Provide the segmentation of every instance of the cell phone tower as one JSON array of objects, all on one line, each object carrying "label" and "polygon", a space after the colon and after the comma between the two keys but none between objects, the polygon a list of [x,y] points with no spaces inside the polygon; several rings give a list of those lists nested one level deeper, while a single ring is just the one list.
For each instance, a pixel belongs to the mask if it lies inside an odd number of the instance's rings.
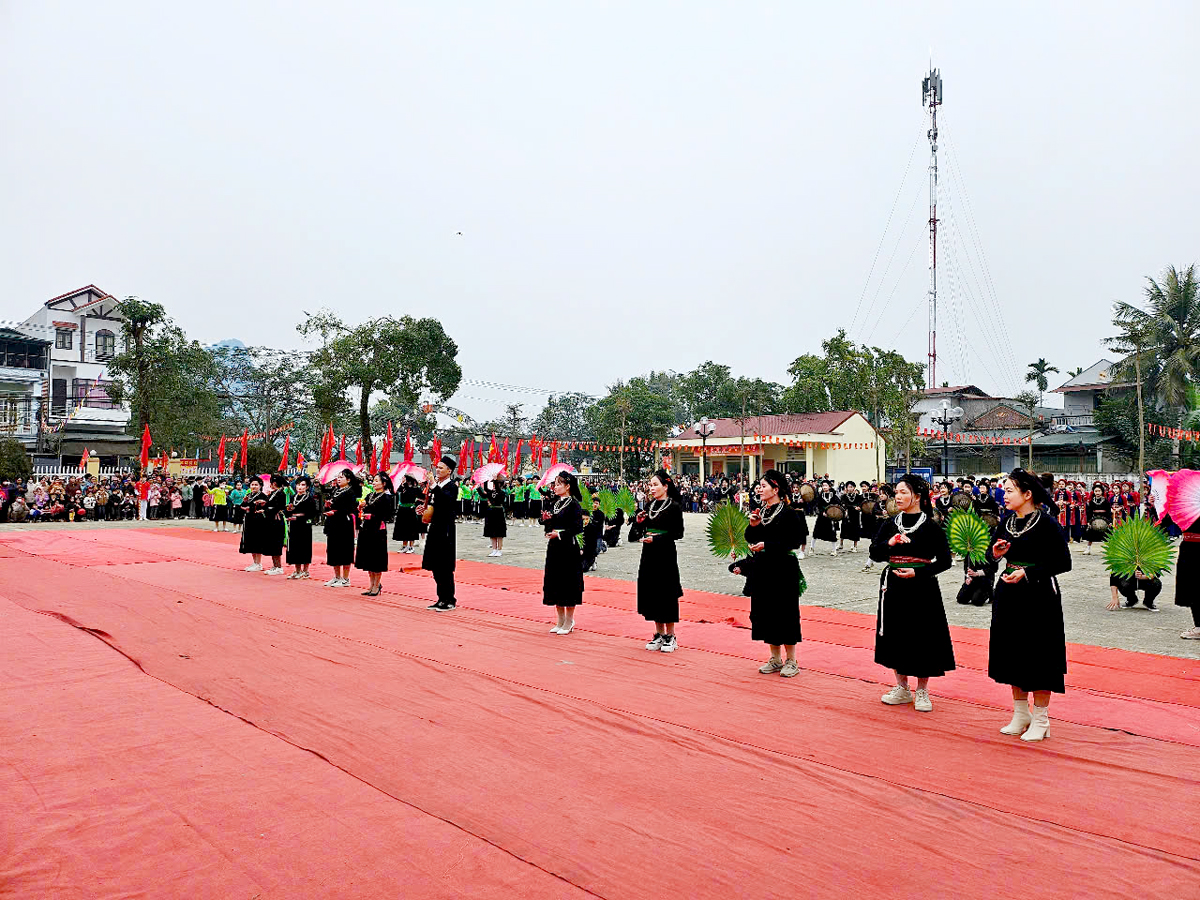
[{"label": "cell phone tower", "polygon": [[943,89],[940,71],[931,67],[922,84],[922,104],[929,109],[930,127],[928,131],[931,153],[929,169],[929,195],[930,211],[929,215],[930,247],[929,251],[930,281],[928,319],[928,387],[937,388],[936,373],[937,352],[936,347],[937,313],[937,188],[938,171],[937,162],[938,139],[937,120],[937,108],[943,103]]}]

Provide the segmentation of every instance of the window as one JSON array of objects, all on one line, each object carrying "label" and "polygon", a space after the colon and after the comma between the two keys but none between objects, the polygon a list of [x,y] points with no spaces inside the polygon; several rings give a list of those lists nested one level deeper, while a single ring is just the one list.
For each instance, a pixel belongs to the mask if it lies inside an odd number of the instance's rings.
[{"label": "window", "polygon": [[59,328],[56,331],[56,341],[55,345],[56,349],[73,349],[73,329]]},{"label": "window", "polygon": [[115,336],[113,332],[106,330],[101,330],[96,333],[95,338],[95,346],[96,358],[99,360],[107,360],[112,359],[115,354]]}]

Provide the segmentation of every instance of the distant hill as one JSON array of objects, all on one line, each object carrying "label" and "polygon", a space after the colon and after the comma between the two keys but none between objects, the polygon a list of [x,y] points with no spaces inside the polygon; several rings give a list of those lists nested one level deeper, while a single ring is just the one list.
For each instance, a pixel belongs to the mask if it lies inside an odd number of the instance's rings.
[{"label": "distant hill", "polygon": [[217,347],[226,347],[234,349],[246,349],[247,345],[235,338],[229,338],[214,343],[212,346]]}]

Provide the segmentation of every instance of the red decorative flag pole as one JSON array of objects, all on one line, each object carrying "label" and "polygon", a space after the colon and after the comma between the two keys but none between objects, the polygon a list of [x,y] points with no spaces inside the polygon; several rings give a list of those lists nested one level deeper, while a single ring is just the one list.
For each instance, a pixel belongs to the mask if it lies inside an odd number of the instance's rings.
[{"label": "red decorative flag pole", "polygon": [[297,455],[296,464],[296,468],[302,472],[303,472],[305,464],[304,456],[301,450]]},{"label": "red decorative flag pole", "polygon": [[243,471],[248,474],[248,428],[244,430],[241,440],[241,449],[240,466]]},{"label": "red decorative flag pole", "polygon": [[403,462],[408,463],[413,463],[413,446],[411,438],[411,432],[406,429],[406,438]]},{"label": "red decorative flag pole", "polygon": [[283,447],[281,460],[278,469],[279,472],[284,472],[288,469],[287,462],[289,453],[290,441],[290,434],[285,436],[285,443]]},{"label": "red decorative flag pole", "polygon": [[149,466],[149,453],[152,441],[148,424],[146,424],[144,430],[141,441],[140,458],[140,466],[143,471]]},{"label": "red decorative flag pole", "polygon": [[339,460],[346,460],[345,446],[346,440],[346,436],[343,434],[341,437],[339,452]]},{"label": "red decorative flag pole", "polygon": [[362,442],[360,438],[356,444],[355,451],[356,457],[355,461],[356,465],[360,465],[364,462]]},{"label": "red decorative flag pole", "polygon": [[217,451],[218,465],[218,473],[221,474],[225,473],[225,467],[226,437],[222,434]]}]

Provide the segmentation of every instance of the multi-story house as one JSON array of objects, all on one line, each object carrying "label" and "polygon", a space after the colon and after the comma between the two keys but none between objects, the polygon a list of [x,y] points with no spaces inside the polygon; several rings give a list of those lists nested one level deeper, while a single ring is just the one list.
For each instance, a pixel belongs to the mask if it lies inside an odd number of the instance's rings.
[{"label": "multi-story house", "polygon": [[68,459],[79,456],[86,447],[94,457],[116,457],[136,453],[137,437],[124,434],[131,415],[127,407],[110,399],[105,386],[111,382],[107,364],[122,350],[122,319],[116,298],[91,284],[46,301],[20,328],[28,337],[48,344],[48,370],[30,405],[35,407],[32,433],[18,434],[33,452]]}]

